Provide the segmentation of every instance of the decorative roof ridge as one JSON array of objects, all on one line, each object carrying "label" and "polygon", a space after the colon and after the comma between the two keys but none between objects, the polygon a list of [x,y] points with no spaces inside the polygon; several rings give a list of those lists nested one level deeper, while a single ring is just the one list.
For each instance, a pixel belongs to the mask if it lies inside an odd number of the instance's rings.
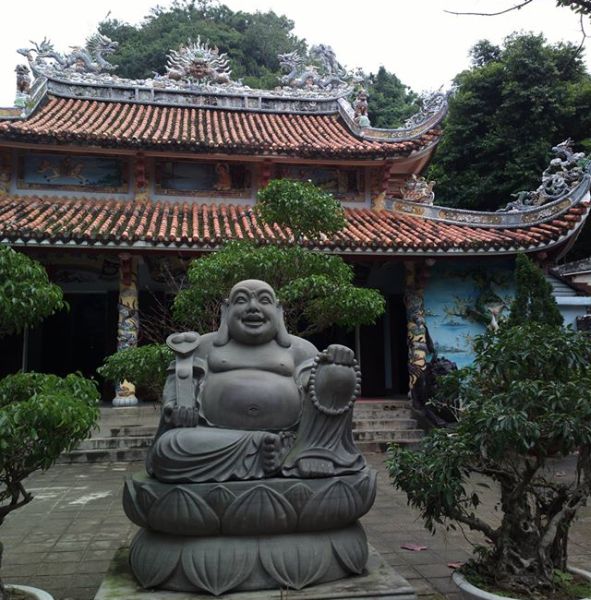
[{"label": "decorative roof ridge", "polygon": [[498,212],[480,211],[454,208],[437,205],[429,205],[393,198],[392,211],[398,213],[408,214],[430,220],[452,224],[463,225],[485,228],[501,228],[506,229],[527,227],[541,224],[556,218],[578,204],[588,205],[590,198],[591,176],[586,172],[575,187],[569,190],[562,196],[546,204],[512,212]]},{"label": "decorative roof ridge", "polygon": [[337,99],[339,113],[351,131],[357,136],[368,141],[393,142],[418,138],[441,123],[447,113],[450,92],[446,93],[440,91],[427,95],[423,99],[423,107],[419,112],[409,118],[403,127],[397,128],[378,128],[366,125],[356,116],[356,112],[350,102],[343,97]]},{"label": "decorative roof ridge", "polygon": [[[45,95],[50,94],[60,97],[139,104],[196,108],[213,108],[272,113],[309,114],[339,114],[353,134],[361,139],[379,142],[393,142],[417,138],[439,123],[447,113],[447,95],[440,92],[426,96],[422,100],[423,108],[400,128],[386,129],[371,127],[367,114],[367,92],[361,87],[353,107],[346,98],[351,95],[355,86],[362,85],[366,78],[361,69],[350,72],[339,63],[331,47],[323,44],[312,46],[308,54],[303,56],[297,50],[279,55],[280,66],[286,73],[280,79],[280,86],[272,90],[254,89],[232,79],[227,55],[200,38],[189,40],[177,50],[170,50],[165,74],[143,79],[120,78],[112,73],[117,67],[109,62],[109,57],[117,50],[118,44],[98,32],[87,38],[85,46],[72,46],[69,53],[58,52],[48,38],[17,51],[28,60],[28,65],[17,65],[17,105],[23,109],[20,115],[7,108],[0,112],[0,120],[27,119]],[[29,68],[36,80],[31,82]]]},{"label": "decorative roof ridge", "polygon": [[575,275],[581,273],[586,273],[591,271],[591,257],[587,257],[579,260],[569,262],[556,266],[552,271],[562,276],[568,276]]}]

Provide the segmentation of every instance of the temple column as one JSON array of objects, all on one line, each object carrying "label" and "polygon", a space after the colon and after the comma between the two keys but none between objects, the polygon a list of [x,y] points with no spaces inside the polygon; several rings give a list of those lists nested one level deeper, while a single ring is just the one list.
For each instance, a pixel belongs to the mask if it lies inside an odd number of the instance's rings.
[{"label": "temple column", "polygon": [[405,262],[405,284],[404,301],[406,309],[407,321],[408,356],[409,382],[409,397],[422,372],[426,367],[426,357],[428,352],[427,341],[427,333],[425,321],[424,298],[424,291],[426,275],[426,269],[424,265],[413,262]]},{"label": "temple column", "polygon": [[[119,288],[118,313],[117,351],[137,346],[139,326],[137,278],[138,270],[138,258],[129,254],[119,254]],[[126,380],[118,384],[116,391],[116,396],[113,401],[113,406],[117,407],[137,405],[138,400],[135,394],[135,386]]]}]

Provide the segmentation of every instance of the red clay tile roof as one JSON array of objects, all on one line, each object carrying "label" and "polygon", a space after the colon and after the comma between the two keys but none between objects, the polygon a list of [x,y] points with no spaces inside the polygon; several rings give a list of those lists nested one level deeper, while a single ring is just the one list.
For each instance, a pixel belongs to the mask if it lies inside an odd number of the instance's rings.
[{"label": "red clay tile roof", "polygon": [[[197,252],[214,248],[228,239],[249,239],[264,243],[290,243],[290,232],[276,225],[272,227],[258,223],[251,207],[226,204],[200,204],[180,202],[136,203],[129,201],[82,198],[6,197],[0,200],[0,241],[15,243],[81,244],[91,247],[104,247],[150,249],[166,248]],[[416,253],[420,254],[485,252],[490,253],[540,249],[564,240],[576,231],[589,211],[589,203],[581,203],[548,222],[522,228],[489,228],[445,223],[404,214],[366,209],[346,209],[348,226],[333,238],[316,243],[316,247],[341,253]]]},{"label": "red clay tile roof", "polygon": [[215,152],[247,154],[273,154],[303,157],[382,158],[407,155],[414,151],[431,145],[439,138],[440,130],[435,128],[415,139],[398,142],[376,142],[356,138],[337,115],[317,115],[285,114],[160,106],[126,103],[50,97],[47,103],[26,120],[0,123],[0,138],[15,139],[22,141],[58,143],[77,143],[107,146],[188,150],[198,152]]}]

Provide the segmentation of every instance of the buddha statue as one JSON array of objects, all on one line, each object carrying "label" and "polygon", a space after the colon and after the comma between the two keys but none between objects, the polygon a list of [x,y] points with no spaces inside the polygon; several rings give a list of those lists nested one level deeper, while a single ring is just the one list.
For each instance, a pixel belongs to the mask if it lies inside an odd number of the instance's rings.
[{"label": "buddha statue", "polygon": [[[351,349],[334,344],[319,353],[312,343],[287,332],[281,306],[272,287],[260,280],[247,280],[235,284],[223,304],[219,331],[202,335],[192,332],[176,333],[166,340],[176,356],[165,383],[160,424],[146,461],[146,473],[127,480],[123,504],[128,517],[143,528],[132,544],[130,556],[132,571],[144,587],[160,587],[172,590],[222,592],[230,589],[245,590],[288,587],[297,588],[362,572],[367,558],[367,542],[357,519],[371,507],[375,496],[375,473],[368,468],[352,437],[352,407],[360,392],[360,371]],[[224,560],[251,565],[242,574],[223,564]]]}]

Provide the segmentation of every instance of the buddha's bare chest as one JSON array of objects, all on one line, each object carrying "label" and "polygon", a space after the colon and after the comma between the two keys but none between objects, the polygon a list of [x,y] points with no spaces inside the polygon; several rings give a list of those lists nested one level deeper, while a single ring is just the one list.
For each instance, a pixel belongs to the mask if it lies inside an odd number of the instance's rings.
[{"label": "buddha's bare chest", "polygon": [[274,352],[253,352],[239,357],[239,361],[235,359],[235,354],[231,352],[223,353],[226,347],[213,350],[208,357],[208,372],[203,383],[200,395],[201,409],[206,419],[214,426],[250,430],[276,430],[289,429],[297,424],[301,411],[301,396],[293,376],[295,369],[293,358],[287,350],[276,346]]}]

